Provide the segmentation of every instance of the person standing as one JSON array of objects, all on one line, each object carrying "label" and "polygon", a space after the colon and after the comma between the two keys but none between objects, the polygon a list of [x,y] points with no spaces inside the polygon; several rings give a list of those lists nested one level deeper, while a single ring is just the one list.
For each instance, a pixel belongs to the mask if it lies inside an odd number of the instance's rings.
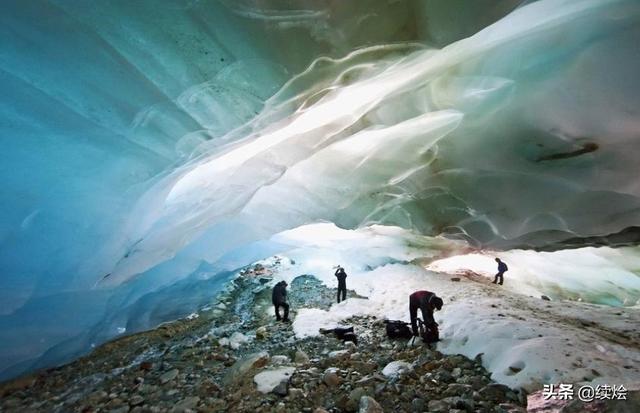
[{"label": "person standing", "polygon": [[338,281],[337,302],[339,303],[346,299],[346,281],[347,275],[343,267],[339,266],[338,267],[334,275],[337,277]]},{"label": "person standing", "polygon": [[[284,281],[281,281],[275,285],[272,292],[272,302],[275,309],[275,313],[277,321],[289,322],[288,316],[289,312],[289,305],[286,301],[287,291],[286,293],[286,288],[288,284]],[[284,315],[282,319],[280,316],[279,311],[279,307],[283,307],[284,311]]]},{"label": "person standing", "polygon": [[506,264],[498,258],[495,258],[495,260],[498,264],[498,272],[495,276],[493,283],[496,284],[502,285],[503,283],[503,276],[504,272],[508,271],[508,268]]}]

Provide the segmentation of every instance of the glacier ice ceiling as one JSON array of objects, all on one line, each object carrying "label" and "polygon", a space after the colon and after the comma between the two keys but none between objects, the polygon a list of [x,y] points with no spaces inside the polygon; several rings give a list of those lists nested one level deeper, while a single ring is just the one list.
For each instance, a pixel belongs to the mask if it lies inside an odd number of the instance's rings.
[{"label": "glacier ice ceiling", "polygon": [[640,127],[640,3],[634,0],[444,1],[433,0],[291,1],[223,0],[123,1],[4,1],[0,21],[0,136],[1,142],[0,243],[0,379],[67,360],[124,331],[138,331],[184,314],[212,295],[242,265],[287,248],[271,236],[305,224],[328,221],[348,230],[379,224],[402,227],[426,236],[443,235],[477,248],[553,250],[586,245],[623,245],[637,243],[640,223],[639,139]]}]

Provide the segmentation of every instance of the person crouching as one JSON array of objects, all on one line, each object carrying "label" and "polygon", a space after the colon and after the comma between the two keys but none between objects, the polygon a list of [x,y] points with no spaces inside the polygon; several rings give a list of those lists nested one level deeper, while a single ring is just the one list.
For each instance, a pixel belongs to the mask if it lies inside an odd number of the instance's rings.
[{"label": "person crouching", "polygon": [[[434,293],[428,291],[422,290],[414,292],[410,296],[410,315],[412,332],[414,336],[418,336],[417,315],[418,308],[420,309],[425,327],[434,331],[434,336],[438,338],[437,329],[438,325],[433,318],[433,312],[441,310],[444,301]],[[421,337],[426,341],[427,341],[425,337]]]}]

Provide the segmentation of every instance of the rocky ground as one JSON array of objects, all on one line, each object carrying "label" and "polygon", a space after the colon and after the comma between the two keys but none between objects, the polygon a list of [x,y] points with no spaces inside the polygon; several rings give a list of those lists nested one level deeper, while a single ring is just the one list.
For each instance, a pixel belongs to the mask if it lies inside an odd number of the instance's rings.
[{"label": "rocky ground", "polygon": [[[372,317],[347,319],[346,324],[354,327],[359,339],[358,345],[341,342],[331,335],[296,340],[290,324],[275,321],[270,301],[271,270],[258,266],[247,270],[234,281],[234,289],[219,296],[212,306],[186,319],[170,323],[151,331],[133,335],[103,345],[91,354],[68,365],[44,371],[3,384],[0,388],[0,410],[7,412],[276,412],[522,412],[526,403],[526,395],[494,382],[478,360],[472,360],[460,355],[447,356],[424,345],[386,339],[383,321]],[[313,276],[301,275],[288,287],[293,318],[296,308],[309,307],[327,308],[334,302],[336,291],[325,287]]]}]

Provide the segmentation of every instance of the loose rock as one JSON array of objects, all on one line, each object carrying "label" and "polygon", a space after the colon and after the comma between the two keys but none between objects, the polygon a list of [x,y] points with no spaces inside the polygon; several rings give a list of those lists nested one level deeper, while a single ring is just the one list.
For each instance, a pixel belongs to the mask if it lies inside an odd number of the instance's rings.
[{"label": "loose rock", "polygon": [[383,409],[374,398],[367,396],[363,396],[360,400],[358,413],[383,413]]},{"label": "loose rock", "polygon": [[165,373],[160,376],[160,380],[161,384],[165,384],[173,380],[178,376],[179,370],[177,369],[173,369]]}]

